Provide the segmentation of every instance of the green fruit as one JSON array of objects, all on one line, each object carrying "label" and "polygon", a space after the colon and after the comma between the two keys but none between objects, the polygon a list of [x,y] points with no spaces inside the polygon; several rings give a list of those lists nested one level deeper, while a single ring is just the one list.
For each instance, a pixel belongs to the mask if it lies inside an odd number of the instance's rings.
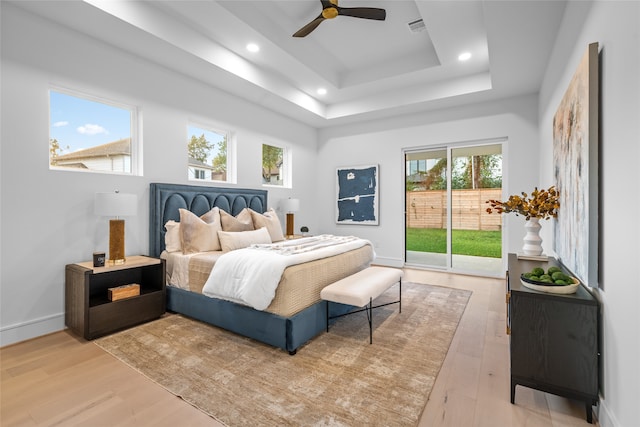
[{"label": "green fruit", "polygon": [[545,274],[544,269],[540,268],[541,267],[537,267],[532,269],[531,273],[536,276],[540,276],[544,274]]},{"label": "green fruit", "polygon": [[560,271],[561,272],[554,272],[551,277],[554,281],[557,280],[562,280],[566,282],[569,278],[567,275]]},{"label": "green fruit", "polygon": [[532,275],[532,273],[528,272],[529,273],[525,273],[524,272],[523,277],[529,279]]},{"label": "green fruit", "polygon": [[544,274],[540,276],[540,280],[542,281],[547,280],[552,280],[552,277],[547,274]]},{"label": "green fruit", "polygon": [[551,275],[556,272],[560,272],[562,271],[559,267],[555,266],[553,266],[548,269],[547,274]]},{"label": "green fruit", "polygon": [[538,276],[532,275],[528,278],[532,281],[540,281],[540,278]]},{"label": "green fruit", "polygon": [[564,280],[558,279],[560,280],[555,280],[555,282],[554,283],[558,285],[568,285],[568,283]]},{"label": "green fruit", "polygon": [[541,279],[540,282],[543,283],[553,283],[553,282],[550,278],[548,279]]}]

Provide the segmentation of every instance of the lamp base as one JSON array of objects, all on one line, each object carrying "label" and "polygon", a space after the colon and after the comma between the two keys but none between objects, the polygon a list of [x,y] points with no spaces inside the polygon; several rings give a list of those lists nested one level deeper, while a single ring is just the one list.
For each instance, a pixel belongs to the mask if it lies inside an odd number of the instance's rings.
[{"label": "lamp base", "polygon": [[112,219],[110,222],[109,245],[109,264],[114,265],[121,265],[126,262],[125,253],[125,221],[121,219]]},{"label": "lamp base", "polygon": [[286,235],[291,237],[294,233],[294,214],[292,213],[287,213],[286,216]]}]

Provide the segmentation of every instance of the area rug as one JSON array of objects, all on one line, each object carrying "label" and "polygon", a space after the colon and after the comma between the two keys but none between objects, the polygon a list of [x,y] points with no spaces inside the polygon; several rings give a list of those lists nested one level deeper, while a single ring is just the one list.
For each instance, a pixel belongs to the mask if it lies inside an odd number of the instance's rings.
[{"label": "area rug", "polygon": [[[369,344],[369,329],[365,312],[339,318],[331,327],[328,333],[323,332],[299,349],[296,355],[176,314],[169,314],[160,319],[94,341],[97,345],[176,395],[228,426],[415,426],[419,420],[471,292],[424,284],[402,283],[402,312],[398,313],[398,305],[394,304],[375,309],[373,313],[373,344]],[[397,300],[398,291],[395,285],[375,301],[379,303]]]}]

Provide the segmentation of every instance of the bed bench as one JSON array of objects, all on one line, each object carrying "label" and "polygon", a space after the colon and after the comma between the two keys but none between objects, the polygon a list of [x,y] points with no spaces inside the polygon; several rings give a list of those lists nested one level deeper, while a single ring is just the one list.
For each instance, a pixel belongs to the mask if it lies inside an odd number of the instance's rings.
[{"label": "bed bench", "polygon": [[[352,275],[337,281],[325,287],[321,291],[321,299],[326,301],[327,319],[326,330],[329,331],[329,320],[363,311],[366,311],[370,330],[370,344],[372,344],[372,309],[398,303],[399,305],[399,312],[401,312],[401,292],[403,271],[399,269],[379,266],[371,266]],[[373,306],[373,300],[379,296],[396,283],[399,283],[399,300],[375,306]],[[329,306],[330,302],[339,303],[359,307],[360,309],[335,316],[329,317]]]}]

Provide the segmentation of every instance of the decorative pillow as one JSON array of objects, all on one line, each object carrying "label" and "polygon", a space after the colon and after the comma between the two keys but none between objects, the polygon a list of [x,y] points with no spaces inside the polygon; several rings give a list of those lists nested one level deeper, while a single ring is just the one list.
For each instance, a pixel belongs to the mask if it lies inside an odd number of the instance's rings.
[{"label": "decorative pillow", "polygon": [[169,252],[175,252],[182,251],[182,245],[180,229],[180,223],[173,220],[169,220],[165,225],[166,232],[165,235],[165,249]]},{"label": "decorative pillow", "polygon": [[220,214],[222,226],[222,230],[232,232],[247,231],[255,229],[252,219],[250,211],[248,208],[244,208],[236,217],[223,210],[220,210]]},{"label": "decorative pillow", "polygon": [[254,226],[256,228],[266,227],[271,237],[271,242],[276,242],[284,240],[284,237],[280,221],[274,209],[272,208],[265,213],[261,214],[253,210],[249,209],[251,214]]},{"label": "decorative pillow", "polygon": [[180,217],[180,228],[182,240],[182,249],[184,254],[220,250],[220,243],[218,238],[217,231],[221,230],[220,212],[219,208],[215,207],[200,217],[185,209],[179,209]]},{"label": "decorative pillow", "polygon": [[218,231],[219,240],[223,251],[226,252],[235,250],[245,248],[253,244],[266,244],[271,243],[271,238],[267,229],[263,227],[257,230],[237,232],[232,232]]}]

